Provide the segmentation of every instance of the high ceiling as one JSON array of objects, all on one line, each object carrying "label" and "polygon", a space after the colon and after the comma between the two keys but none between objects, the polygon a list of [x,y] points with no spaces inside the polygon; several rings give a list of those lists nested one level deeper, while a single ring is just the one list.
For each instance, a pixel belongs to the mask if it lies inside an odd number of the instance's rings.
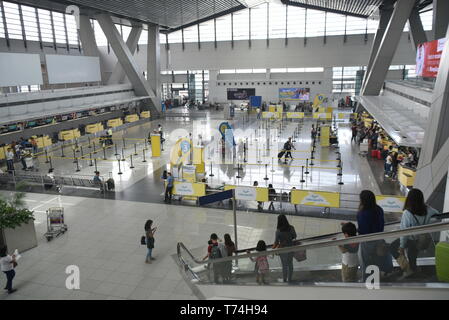
[{"label": "high ceiling", "polygon": [[289,1],[281,1],[285,4],[301,6],[310,8],[323,9],[328,11],[342,13],[346,13],[362,17],[367,17],[371,15],[383,2],[383,0],[293,0]]},{"label": "high ceiling", "polygon": [[[337,13],[346,14],[361,17],[368,17],[385,1],[393,2],[396,0],[245,0],[152,0],[15,0],[18,2],[59,11],[65,11],[66,6],[73,4],[79,6],[82,12],[92,15],[98,14],[100,12],[109,12],[115,17],[148,23],[159,24],[163,29],[165,28],[173,30],[207,20],[216,17],[243,9],[247,6],[255,5],[264,2],[276,2],[289,5],[321,10]],[[419,0],[420,3],[432,2],[432,0]]]}]

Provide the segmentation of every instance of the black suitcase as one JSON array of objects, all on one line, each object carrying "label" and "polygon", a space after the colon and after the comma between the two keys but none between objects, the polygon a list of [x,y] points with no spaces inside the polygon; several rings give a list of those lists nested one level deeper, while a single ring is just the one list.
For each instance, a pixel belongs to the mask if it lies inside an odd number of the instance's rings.
[{"label": "black suitcase", "polygon": [[113,179],[111,178],[109,179],[108,179],[106,183],[107,183],[107,189],[111,191],[115,189],[115,183]]},{"label": "black suitcase", "polygon": [[285,150],[283,150],[279,153],[278,154],[278,159],[282,158],[284,156],[285,152]]}]

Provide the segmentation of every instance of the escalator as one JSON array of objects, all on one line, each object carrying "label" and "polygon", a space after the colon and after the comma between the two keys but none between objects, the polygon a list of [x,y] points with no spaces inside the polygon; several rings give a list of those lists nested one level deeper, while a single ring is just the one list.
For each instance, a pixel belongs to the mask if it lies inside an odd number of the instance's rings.
[{"label": "escalator", "polygon": [[[205,248],[188,250],[182,243],[178,243],[176,260],[181,268],[182,275],[200,299],[254,299],[258,300],[269,299],[449,299],[449,283],[439,282],[436,271],[435,249],[440,240],[449,241],[449,222],[436,222],[428,225],[399,230],[399,222],[385,224],[385,232],[346,238],[342,237],[341,233],[329,234],[303,239],[291,247],[272,250],[270,245],[265,252],[257,252],[254,247],[238,251],[235,256],[206,261],[199,259],[204,253]],[[391,259],[393,264],[388,273],[379,272],[379,277],[372,276],[368,285],[362,279],[361,267],[358,269],[358,282],[341,282],[341,253],[338,246],[357,242],[360,247],[369,248],[383,240],[390,245],[397,239],[407,236],[416,238],[428,234],[433,240],[426,250],[421,250],[416,261],[417,267],[414,273],[405,277],[395,259]],[[306,250],[307,260],[298,262],[293,258],[293,280],[289,283],[282,283],[282,268],[278,254],[293,253]],[[269,266],[268,284],[258,286],[254,270],[254,263],[249,258],[267,254]],[[231,281],[214,283],[213,265],[233,261]],[[380,261],[374,250],[370,250],[369,257],[373,261]],[[439,219],[447,218],[449,214],[439,215]],[[367,290],[372,287],[380,290]]]}]

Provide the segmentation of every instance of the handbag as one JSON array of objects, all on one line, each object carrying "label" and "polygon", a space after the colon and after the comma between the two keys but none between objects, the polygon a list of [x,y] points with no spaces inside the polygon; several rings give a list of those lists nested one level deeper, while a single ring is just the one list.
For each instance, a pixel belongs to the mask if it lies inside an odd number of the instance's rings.
[{"label": "handbag", "polygon": [[[306,260],[307,258],[306,250],[299,250],[294,252],[293,256],[297,262],[300,262]],[[298,242],[294,244],[296,245],[300,245],[302,243]]]},{"label": "handbag", "polygon": [[146,245],[146,238],[147,237],[143,236],[141,238],[141,245]]}]

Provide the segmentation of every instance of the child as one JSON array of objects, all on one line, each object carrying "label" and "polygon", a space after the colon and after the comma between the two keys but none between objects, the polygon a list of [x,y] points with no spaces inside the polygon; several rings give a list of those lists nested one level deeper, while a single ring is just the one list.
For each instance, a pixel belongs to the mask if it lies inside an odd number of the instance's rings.
[{"label": "child", "polygon": [[[259,256],[254,258],[250,257],[251,262],[252,261],[256,263],[255,264],[256,280],[258,284],[268,284],[265,280],[265,275],[268,274],[269,270],[269,266],[267,258],[267,256]],[[256,251],[260,252],[262,251],[266,251],[266,244],[263,240],[259,240],[257,244]],[[248,254],[251,251],[247,251]]]},{"label": "child", "polygon": [[[351,244],[342,245],[344,246],[339,245],[339,248],[342,253],[342,269],[341,273],[343,282],[357,282],[357,274],[359,262],[358,259],[358,253],[359,243],[351,243]],[[352,237],[357,235],[357,230],[355,224],[348,222],[342,225],[342,232],[346,238]]]}]

